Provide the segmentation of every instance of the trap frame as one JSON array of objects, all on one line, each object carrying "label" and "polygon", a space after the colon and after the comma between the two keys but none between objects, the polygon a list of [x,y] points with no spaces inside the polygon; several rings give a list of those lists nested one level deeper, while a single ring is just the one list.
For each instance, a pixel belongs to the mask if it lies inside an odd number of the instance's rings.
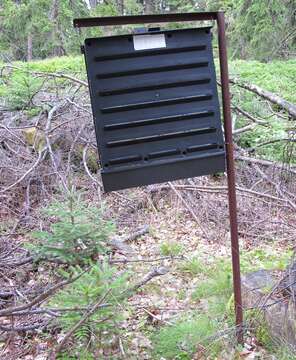
[{"label": "trap frame", "polygon": [[218,42],[222,97],[224,137],[225,143],[228,194],[232,257],[232,265],[236,326],[236,333],[238,342],[243,344],[243,315],[241,289],[240,260],[238,232],[236,191],[235,180],[234,149],[232,134],[231,103],[230,97],[227,52],[225,30],[225,21],[224,12],[219,11],[217,12],[200,12],[150,15],[128,16],[100,17],[74,19],[73,24],[75,28],[99,26],[126,25],[136,24],[184,22],[201,21],[211,20],[217,23]]}]

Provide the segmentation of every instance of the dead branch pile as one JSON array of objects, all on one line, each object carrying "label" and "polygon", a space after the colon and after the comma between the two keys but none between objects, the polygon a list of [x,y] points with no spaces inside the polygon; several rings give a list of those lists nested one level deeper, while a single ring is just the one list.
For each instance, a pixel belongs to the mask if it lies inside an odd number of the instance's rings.
[{"label": "dead branch pile", "polygon": [[[67,78],[68,86],[50,88],[50,93],[45,98],[42,94],[46,88],[34,95],[34,103],[42,108],[38,116],[28,120],[24,112],[1,112],[0,136],[0,156],[1,160],[0,181],[1,216],[13,216],[22,224],[30,224],[30,217],[34,208],[45,201],[50,201],[51,196],[57,189],[57,184],[66,191],[70,178],[80,187],[91,189],[101,198],[101,182],[98,171],[98,159],[93,125],[86,83],[72,76],[52,73],[32,72],[31,75],[47,79],[56,78]],[[237,190],[239,201],[241,235],[251,241],[258,239],[258,228],[263,239],[272,239],[275,234],[282,234],[282,240],[292,238],[295,233],[295,225],[291,217],[296,208],[296,197],[292,179],[296,172],[296,166],[279,163],[259,158],[254,155],[256,149],[243,149],[236,147],[237,169]],[[203,235],[214,240],[225,236],[225,229],[227,229],[226,190],[225,179],[200,178],[176,182],[172,184],[148,187],[148,196],[158,197],[157,193],[172,193],[182,202],[184,207],[199,224]],[[268,126],[268,120],[258,119],[239,107],[234,105],[233,111],[245,117],[251,123],[243,128],[233,130],[236,137],[242,132],[251,131],[258,126]],[[233,79],[234,83],[252,91],[257,87],[246,85]],[[291,137],[277,141],[294,141],[294,131]],[[122,199],[125,192],[120,192],[115,195]],[[207,231],[200,225],[206,221]],[[274,97],[263,96],[272,102]],[[286,110],[291,114],[291,103]],[[289,157],[293,158],[293,147]],[[262,91],[255,91],[261,96]]]}]

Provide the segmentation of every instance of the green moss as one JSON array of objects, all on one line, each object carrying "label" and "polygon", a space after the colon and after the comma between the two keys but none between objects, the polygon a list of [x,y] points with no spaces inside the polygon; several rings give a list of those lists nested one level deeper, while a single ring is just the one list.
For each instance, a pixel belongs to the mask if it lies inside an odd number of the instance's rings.
[{"label": "green moss", "polygon": [[266,249],[254,249],[250,251],[243,253],[241,259],[241,266],[242,272],[256,271],[260,269],[273,270],[273,269],[280,270],[284,270],[289,263],[293,252],[290,250],[283,251],[282,249],[275,249],[271,246]]},{"label": "green moss", "polygon": [[27,118],[31,118],[38,115],[40,112],[40,108],[38,107],[32,107],[32,108],[27,110],[26,113],[26,115],[29,117]]},{"label": "green moss", "polygon": [[256,61],[248,61],[238,60],[230,62],[230,76],[234,77],[237,76],[243,80],[257,85],[280,96],[293,103],[296,103],[296,84],[295,80],[296,76],[296,60],[281,61],[275,61],[267,63],[263,63]]},{"label": "green moss", "polygon": [[[209,337],[214,334],[219,330],[219,324],[204,315],[191,315],[181,319],[172,326],[166,326],[152,336],[152,340],[154,347],[154,359],[159,359],[163,357],[166,359],[191,359],[193,354],[197,348],[198,344],[205,346],[209,345]],[[213,359],[221,350],[221,342],[218,341],[211,345],[210,353],[211,352],[209,359]]]},{"label": "green moss", "polygon": [[16,62],[15,65],[23,67],[25,63],[25,67],[32,71],[51,72],[55,72],[85,74],[85,69],[84,60],[82,55],[78,56],[68,57],[66,56],[49,58],[45,60],[33,61],[29,63]]}]

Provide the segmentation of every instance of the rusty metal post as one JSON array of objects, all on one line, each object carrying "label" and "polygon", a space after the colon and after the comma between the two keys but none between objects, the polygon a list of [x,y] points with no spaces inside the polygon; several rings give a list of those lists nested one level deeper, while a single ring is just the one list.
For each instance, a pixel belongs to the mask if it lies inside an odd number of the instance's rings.
[{"label": "rusty metal post", "polygon": [[224,124],[224,130],[226,151],[227,171],[228,195],[229,206],[230,226],[231,237],[232,257],[233,283],[234,291],[235,312],[237,331],[237,338],[239,343],[243,343],[243,318],[242,303],[241,288],[240,265],[239,240],[238,237],[237,210],[235,178],[234,155],[232,133],[231,106],[229,83],[228,66],[227,57],[224,12],[217,12],[218,37],[220,66],[221,85],[222,91],[223,114]]}]

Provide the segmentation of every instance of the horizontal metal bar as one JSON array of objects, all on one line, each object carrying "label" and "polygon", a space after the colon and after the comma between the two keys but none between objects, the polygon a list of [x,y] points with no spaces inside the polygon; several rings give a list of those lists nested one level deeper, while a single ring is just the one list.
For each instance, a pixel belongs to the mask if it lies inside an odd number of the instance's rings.
[{"label": "horizontal metal bar", "polygon": [[205,60],[201,60],[197,62],[181,63],[174,65],[163,64],[157,67],[155,66],[143,68],[134,69],[130,70],[123,70],[115,72],[107,73],[97,74],[96,78],[99,79],[106,79],[118,77],[138,75],[152,73],[168,71],[172,71],[179,70],[196,68],[201,67],[207,67],[209,63]]},{"label": "horizontal metal bar", "polygon": [[211,79],[209,77],[205,77],[203,78],[195,79],[191,81],[177,81],[157,84],[153,85],[136,86],[130,87],[132,86],[120,88],[103,91],[100,91],[97,93],[101,96],[108,96],[124,94],[128,94],[137,92],[154,90],[165,89],[190,86],[210,83]]},{"label": "horizontal metal bar", "polygon": [[166,150],[155,152],[153,152],[148,154],[148,159],[156,159],[165,157],[170,156],[178,155],[181,154],[181,150],[179,149],[169,149],[171,150]]},{"label": "horizontal metal bar", "polygon": [[105,61],[123,59],[140,58],[144,58],[148,56],[152,56],[172,54],[178,53],[191,52],[206,50],[206,45],[198,45],[196,46],[181,47],[164,49],[149,50],[149,52],[143,51],[145,52],[137,52],[133,51],[133,52],[124,53],[122,52],[118,54],[98,56],[94,57],[94,61],[100,62],[98,61]]},{"label": "horizontal metal bar", "polygon": [[140,161],[142,160],[142,156],[140,155],[130,155],[132,156],[127,156],[123,157],[115,158],[109,160],[109,164],[112,165],[116,165],[120,164],[133,162],[136,161]]},{"label": "horizontal metal bar", "polygon": [[165,140],[174,138],[179,137],[191,136],[204,134],[216,132],[217,129],[213,127],[207,127],[205,128],[192,129],[188,130],[175,132],[163,134],[152,135],[135,138],[130,139],[116,140],[107,142],[106,145],[109,147],[114,147],[131,145],[148,142]]},{"label": "horizontal metal bar", "polygon": [[160,14],[150,15],[128,16],[101,17],[84,18],[74,19],[73,26],[77,28],[84,27],[102,26],[119,25],[137,24],[152,23],[177,22],[198,21],[212,20],[216,20],[219,12],[201,12],[197,13],[182,13]]},{"label": "horizontal metal bar", "polygon": [[174,98],[163,99],[156,101],[148,101],[137,103],[126,104],[113,106],[111,107],[101,108],[101,112],[104,113],[112,113],[116,112],[134,110],[139,109],[143,109],[149,107],[154,107],[170,105],[182,103],[187,103],[195,101],[199,101],[210,100],[212,97],[212,93],[208,93],[195,95],[191,96],[187,96]]},{"label": "horizontal metal bar", "polygon": [[187,120],[210,116],[214,116],[214,111],[210,110],[206,110],[204,111],[196,112],[192,113],[177,115],[168,116],[155,118],[150,118],[146,119],[127,122],[123,122],[115,124],[108,124],[104,126],[104,130],[115,130],[129,128],[149,125],[162,124],[164,123],[178,121],[183,120]]}]

